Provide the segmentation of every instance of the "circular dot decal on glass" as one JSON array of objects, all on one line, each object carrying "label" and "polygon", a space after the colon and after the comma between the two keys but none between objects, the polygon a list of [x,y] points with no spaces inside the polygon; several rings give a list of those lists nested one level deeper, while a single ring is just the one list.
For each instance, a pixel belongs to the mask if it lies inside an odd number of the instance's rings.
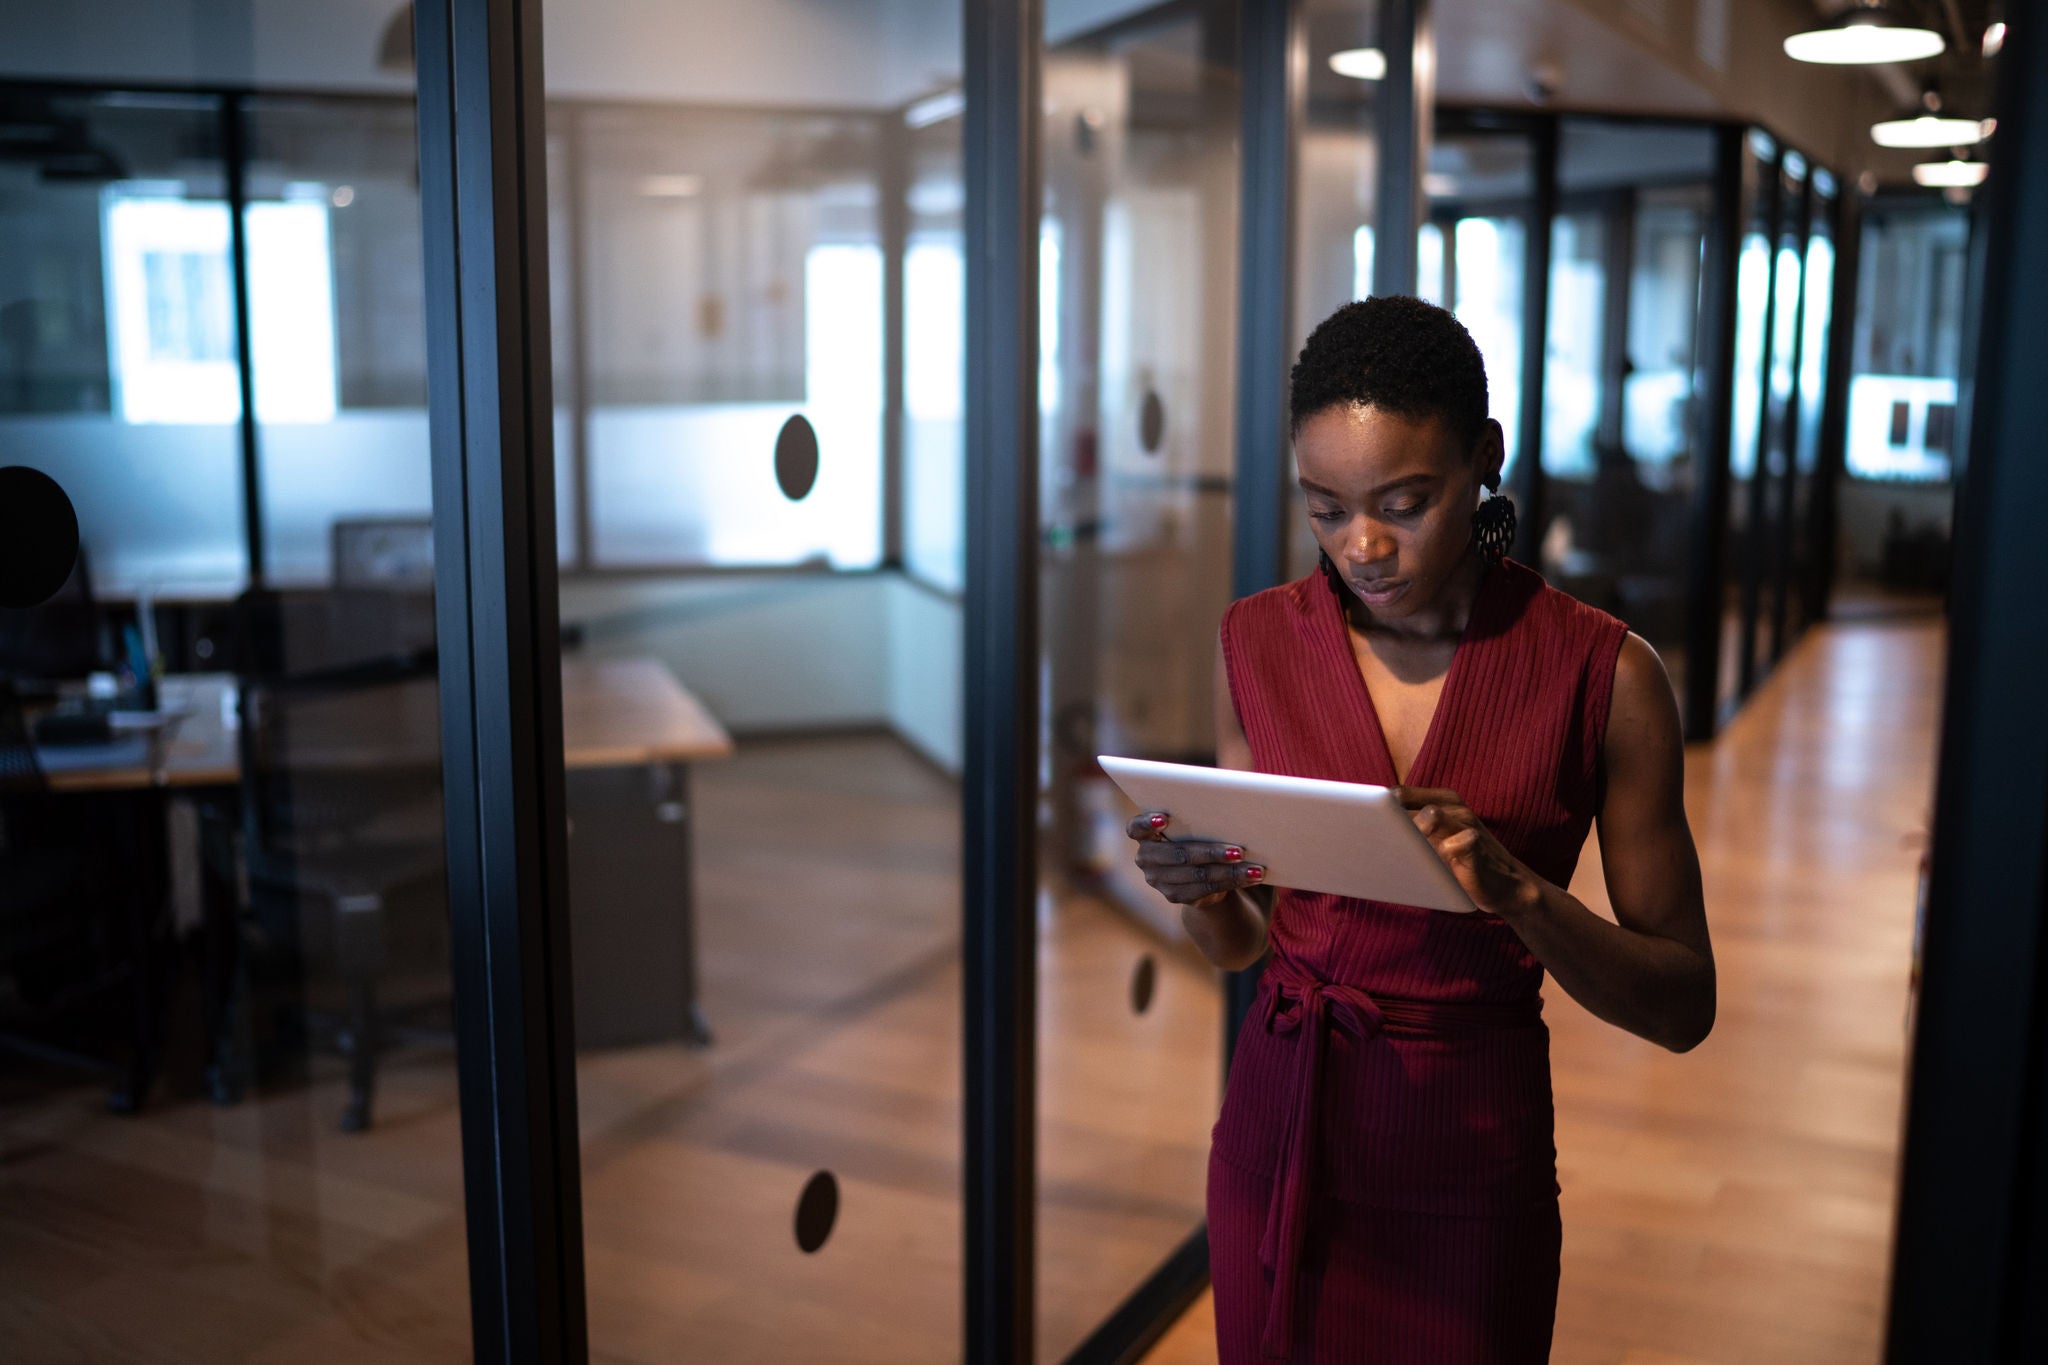
[{"label": "circular dot decal on glass", "polygon": [[814,1253],[822,1247],[833,1231],[839,1206],[839,1192],[836,1178],[830,1171],[818,1171],[807,1182],[797,1204],[795,1216],[795,1235],[798,1246],[805,1254]]},{"label": "circular dot decal on glass", "polygon": [[815,430],[803,415],[797,414],[786,420],[778,435],[775,448],[775,474],[781,490],[791,501],[800,501],[813,490],[819,470],[819,448]]},{"label": "circular dot decal on glass", "polygon": [[0,467],[0,606],[19,609],[38,606],[57,594],[69,578],[78,555],[79,529],[73,505],[59,484],[41,471],[24,466]]},{"label": "circular dot decal on glass", "polygon": [[1147,453],[1156,454],[1162,442],[1166,417],[1162,400],[1156,391],[1148,389],[1141,403],[1139,419],[1139,434],[1142,447]]},{"label": "circular dot decal on glass", "polygon": [[1134,1013],[1142,1015],[1147,1012],[1153,1000],[1157,982],[1157,967],[1155,957],[1149,953],[1141,957],[1134,970],[1130,985],[1130,1002]]}]

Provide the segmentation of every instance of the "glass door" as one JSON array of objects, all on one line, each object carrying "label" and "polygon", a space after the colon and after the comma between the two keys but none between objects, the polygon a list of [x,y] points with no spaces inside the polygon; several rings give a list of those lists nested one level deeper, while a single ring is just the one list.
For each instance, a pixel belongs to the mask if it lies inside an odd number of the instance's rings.
[{"label": "glass door", "polygon": [[1544,573],[1555,585],[1622,618],[1657,649],[1683,696],[1687,576],[1694,551],[1691,518],[1699,483],[1695,415],[1701,258],[1711,198],[1712,134],[1705,129],[1666,124],[1566,118],[1559,139],[1560,210],[1553,239],[1550,324],[1552,367],[1546,384]]},{"label": "glass door", "polygon": [[[444,828],[420,196],[410,68],[394,60],[363,97],[222,95],[209,90],[277,78],[224,20],[215,45],[89,4],[103,69],[153,72],[143,85],[44,83],[35,39],[10,49],[0,95],[12,151],[0,174],[0,503],[39,537],[33,581],[8,582],[0,630],[0,1306],[12,1359],[468,1359],[471,1329]],[[366,56],[380,50],[381,29],[338,21],[333,32]],[[243,54],[234,71],[220,70],[217,46]]]},{"label": "glass door", "polygon": [[564,420],[580,437],[555,453],[570,485],[586,490],[583,559],[561,575],[569,895],[589,1337],[593,1357],[628,1363],[700,1359],[953,1361],[962,1353],[961,657],[963,312],[960,6],[944,0],[853,10],[682,3],[646,10],[549,0],[546,111],[554,155],[556,346],[579,358]]},{"label": "glass door", "polygon": [[1039,909],[1037,1359],[1063,1361],[1160,1268],[1201,1244],[1210,1129],[1220,1105],[1223,1017],[1221,978],[1186,938],[1177,909],[1143,883],[1124,831],[1134,811],[1096,764],[1098,753],[1213,763],[1215,632],[1230,595],[1239,165],[1235,10],[1224,6],[1189,6],[1077,28],[1049,15],[1044,37],[1043,208],[1039,240],[1040,279],[1042,804]]},{"label": "glass door", "polygon": [[1775,228],[1778,201],[1777,146],[1767,134],[1753,129],[1745,142],[1741,177],[1742,233],[1738,259],[1735,354],[1729,471],[1728,516],[1724,550],[1721,641],[1716,694],[1718,718],[1724,722],[1747,696],[1755,676],[1753,648],[1761,579],[1763,485],[1759,482],[1768,422],[1766,371],[1773,331]]}]

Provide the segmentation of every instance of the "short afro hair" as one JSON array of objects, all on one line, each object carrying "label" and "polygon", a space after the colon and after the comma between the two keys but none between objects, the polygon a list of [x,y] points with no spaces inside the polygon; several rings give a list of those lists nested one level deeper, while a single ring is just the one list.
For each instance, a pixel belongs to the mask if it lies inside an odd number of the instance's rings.
[{"label": "short afro hair", "polygon": [[1336,404],[1365,404],[1412,419],[1435,417],[1445,420],[1468,450],[1474,445],[1489,414],[1486,377],[1482,357],[1470,334],[1451,312],[1414,296],[1375,296],[1341,306],[1313,330],[1291,373],[1290,431],[1297,434],[1308,420]]}]

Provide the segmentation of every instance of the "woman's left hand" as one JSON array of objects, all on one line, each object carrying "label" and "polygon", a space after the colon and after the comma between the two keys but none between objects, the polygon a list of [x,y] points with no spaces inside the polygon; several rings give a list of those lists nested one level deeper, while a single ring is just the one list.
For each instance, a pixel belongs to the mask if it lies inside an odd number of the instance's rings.
[{"label": "woman's left hand", "polygon": [[1396,786],[1395,794],[1412,813],[1416,824],[1477,907],[1507,919],[1541,901],[1541,880],[1503,847],[1453,789]]}]

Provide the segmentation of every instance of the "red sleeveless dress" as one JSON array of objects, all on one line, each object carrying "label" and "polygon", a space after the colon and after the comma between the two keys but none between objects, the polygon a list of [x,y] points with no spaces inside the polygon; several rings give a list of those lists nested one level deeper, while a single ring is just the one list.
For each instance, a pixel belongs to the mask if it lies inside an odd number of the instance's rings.
[{"label": "red sleeveless dress", "polygon": [[[1233,1061],[1212,1145],[1207,1198],[1215,1310],[1222,1365],[1278,1360],[1409,1365],[1544,1361],[1550,1348],[1561,1246],[1547,1032],[1540,1015],[1541,966],[1501,920],[1285,890],[1277,892],[1263,977]],[[1624,623],[1548,586],[1534,570],[1505,559],[1485,574],[1407,782],[1454,789],[1509,851],[1553,884],[1567,885],[1598,807],[1600,750]],[[1389,786],[1397,782],[1392,760],[1352,651],[1338,592],[1318,573],[1233,603],[1223,618],[1222,643],[1232,699],[1259,771]]]}]

